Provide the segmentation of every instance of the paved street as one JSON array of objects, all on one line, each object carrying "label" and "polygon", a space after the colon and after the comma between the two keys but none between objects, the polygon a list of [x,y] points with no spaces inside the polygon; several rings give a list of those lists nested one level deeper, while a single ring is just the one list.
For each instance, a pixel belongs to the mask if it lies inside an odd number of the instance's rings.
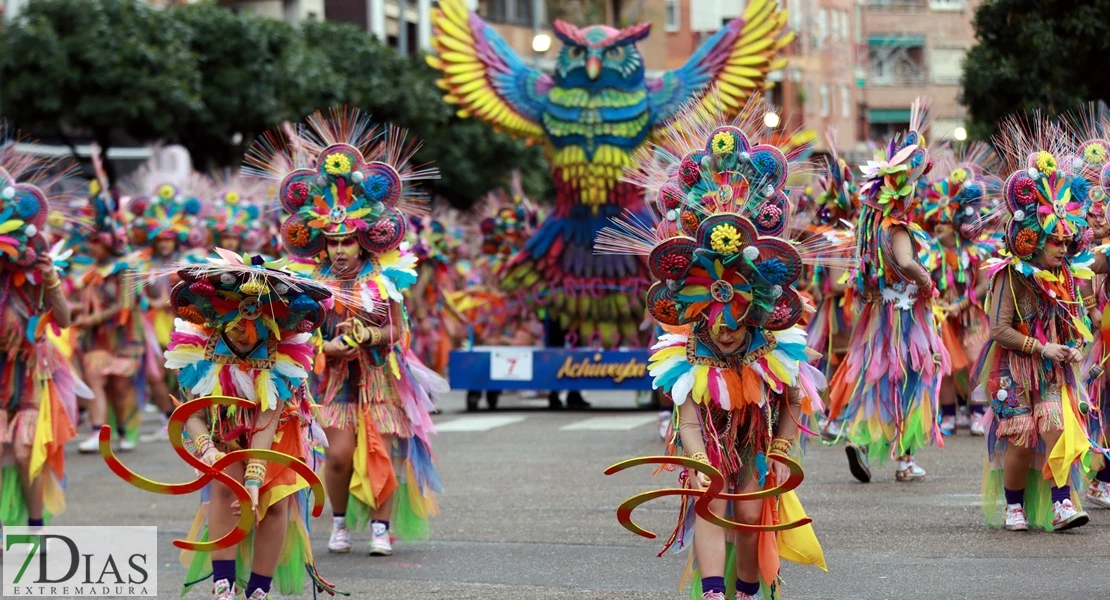
[{"label": "paved street", "polygon": [[[616,504],[634,493],[673,484],[673,476],[650,477],[651,466],[605,478],[603,468],[624,458],[661,453],[652,412],[633,411],[631,395],[595,394],[589,397],[599,409],[589,413],[547,413],[544,401],[502,398],[506,410],[465,415],[461,394],[443,399],[436,448],[446,489],[429,543],[398,544],[392,558],[370,558],[363,552],[331,557],[325,552],[331,512],[314,523],[313,544],[321,573],[358,598],[546,599],[595,598],[675,599],[689,597],[676,589],[687,555],[656,556],[661,544],[634,536],[616,524]],[[861,486],[848,475],[842,448],[811,443],[804,464],[808,476],[799,491],[825,550],[830,572],[785,564],[785,597],[805,599],[860,598],[879,599],[1060,597],[1106,598],[1110,591],[1110,511],[1094,512],[1091,525],[1069,534],[1011,533],[984,530],[978,504],[984,442],[963,432],[942,450],[930,450],[919,457],[930,476],[923,484],[897,484],[889,470],[876,474],[877,483]],[[69,508],[56,525],[159,524],[160,596],[176,598],[183,574],[171,541],[185,535],[198,500],[145,494],[115,478],[97,456],[78,456],[74,447],[69,460]],[[159,480],[185,480],[190,474],[165,444],[146,444],[123,460],[140,473]],[[637,511],[638,522],[665,537],[673,526],[678,502],[657,501]],[[354,538],[364,548],[368,533]]]}]

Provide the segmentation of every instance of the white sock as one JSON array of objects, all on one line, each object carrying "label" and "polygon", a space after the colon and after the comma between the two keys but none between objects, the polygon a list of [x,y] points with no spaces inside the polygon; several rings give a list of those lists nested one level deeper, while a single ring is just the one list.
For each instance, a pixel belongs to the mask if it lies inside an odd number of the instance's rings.
[{"label": "white sock", "polygon": [[345,516],[338,516],[333,518],[333,529],[346,529],[347,525],[346,524],[346,520]]}]

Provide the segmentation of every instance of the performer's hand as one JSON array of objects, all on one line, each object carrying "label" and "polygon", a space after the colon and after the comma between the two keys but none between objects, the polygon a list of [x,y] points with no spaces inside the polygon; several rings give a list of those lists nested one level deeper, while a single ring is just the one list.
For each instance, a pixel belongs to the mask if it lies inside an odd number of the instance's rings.
[{"label": "performer's hand", "polygon": [[790,469],[786,464],[772,460],[770,467],[770,471],[774,476],[774,485],[780,485],[789,479],[790,475]]},{"label": "performer's hand", "polygon": [[348,360],[354,357],[357,353],[357,349],[349,346],[342,341],[342,339],[337,337],[327,342],[323,345],[323,351],[326,357],[333,358],[338,358]]},{"label": "performer's hand", "polygon": [[1046,345],[1043,352],[1043,356],[1052,360],[1059,362],[1078,362],[1082,360],[1082,354],[1077,350],[1063,345],[1050,343]]},{"label": "performer's hand", "polygon": [[710,477],[705,473],[693,471],[691,469],[691,475],[690,480],[696,489],[705,489],[709,487],[711,483]]},{"label": "performer's hand", "polygon": [[225,455],[225,454],[214,447],[209,447],[201,457],[201,461],[205,463],[206,465],[211,466],[217,461]]}]

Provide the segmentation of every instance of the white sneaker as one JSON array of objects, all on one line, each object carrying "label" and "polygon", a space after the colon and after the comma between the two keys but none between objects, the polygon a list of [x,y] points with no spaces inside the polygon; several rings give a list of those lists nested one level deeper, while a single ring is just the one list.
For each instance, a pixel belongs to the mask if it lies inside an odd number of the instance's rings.
[{"label": "white sneaker", "polygon": [[840,438],[842,430],[841,424],[835,421],[828,420],[823,418],[818,419],[821,426],[820,434],[822,439],[827,442],[835,442]]},{"label": "white sneaker", "polygon": [[343,554],[349,553],[352,548],[349,537],[349,531],[345,524],[339,525],[334,525],[329,539],[328,546],[329,552]]},{"label": "white sneaker", "polygon": [[940,422],[940,430],[946,435],[951,435],[955,431],[956,425],[956,417],[951,415],[943,416]]},{"label": "white sneaker", "polygon": [[973,415],[970,426],[970,432],[972,436],[980,437],[985,436],[986,432],[983,422],[983,414]]},{"label": "white sneaker", "polygon": [[1110,484],[1096,480],[1090,485],[1085,494],[1085,498],[1093,504],[1102,508],[1110,509]]},{"label": "white sneaker", "polygon": [[702,600],[727,600],[725,595],[720,592],[705,592],[702,596]]},{"label": "white sneaker", "polygon": [[384,524],[380,523],[372,523],[372,536],[370,552],[370,556],[392,556],[392,549],[390,535]]},{"label": "white sneaker", "polygon": [[955,418],[955,423],[957,428],[968,428],[970,424],[971,418],[968,410],[964,407],[960,407]]},{"label": "white sneaker", "polygon": [[897,460],[896,467],[896,481],[903,482],[917,481],[924,480],[927,471],[917,465],[912,456]]},{"label": "white sneaker", "polygon": [[1089,520],[1087,513],[1076,509],[1069,498],[1062,501],[1054,503],[1053,508],[1054,512],[1053,525],[1053,532],[1063,531],[1085,525]]},{"label": "white sneaker", "polygon": [[82,454],[92,454],[99,453],[99,432],[92,434],[78,445],[78,451]]},{"label": "white sneaker", "polygon": [[220,580],[215,582],[213,592],[215,600],[235,600],[237,596],[237,593],[232,583],[225,579]]},{"label": "white sneaker", "polygon": [[256,589],[248,598],[247,600],[265,600],[269,597],[267,592],[260,589]]},{"label": "white sneaker", "polygon": [[168,425],[163,425],[160,429],[154,432],[140,436],[139,440],[143,443],[148,443],[152,442],[165,441],[169,441],[168,429]]},{"label": "white sneaker", "polygon": [[1006,510],[1005,529],[1012,531],[1027,531],[1029,530],[1026,514],[1023,508],[1020,504],[1008,504]]},{"label": "white sneaker", "polygon": [[118,449],[121,452],[131,452],[137,448],[137,444],[125,437],[121,437],[119,440]]}]

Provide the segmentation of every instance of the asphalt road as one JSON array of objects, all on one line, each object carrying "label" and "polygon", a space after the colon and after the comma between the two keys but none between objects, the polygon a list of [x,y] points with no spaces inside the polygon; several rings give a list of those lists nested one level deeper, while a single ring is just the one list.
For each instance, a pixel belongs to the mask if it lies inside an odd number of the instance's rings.
[{"label": "asphalt road", "polygon": [[[435,418],[442,429],[435,446],[447,492],[441,497],[441,514],[433,521],[431,542],[396,545],[392,558],[367,557],[368,534],[355,535],[356,551],[344,556],[326,554],[331,512],[313,523],[312,539],[320,572],[357,598],[546,599],[679,599],[689,595],[676,589],[687,555],[655,556],[661,545],[632,535],[616,523],[615,506],[635,493],[673,484],[673,476],[650,477],[651,466],[606,478],[601,471],[620,459],[661,453],[652,411],[633,411],[630,395],[594,394],[595,411],[553,413],[541,409],[546,402],[503,397],[504,411],[464,414],[461,394],[441,400],[443,413]],[[930,472],[925,483],[895,483],[891,469],[876,473],[876,483],[860,485],[849,476],[842,448],[810,443],[804,462],[807,476],[798,493],[815,525],[829,564],[828,573],[785,563],[783,597],[805,599],[861,598],[879,599],[1063,597],[1110,598],[1110,511],[1095,511],[1089,526],[1064,534],[1002,532],[984,529],[978,503],[984,442],[962,432],[941,448],[923,452],[918,462]],[[68,509],[55,525],[159,525],[159,596],[177,597],[184,572],[171,541],[185,535],[196,507],[196,498],[157,496],[134,489],[112,475],[98,456],[78,456],[74,447],[69,458]],[[123,458],[137,472],[162,481],[186,480],[191,474],[164,443],[149,443]],[[662,500],[639,509],[636,520],[665,537],[673,526],[678,503]],[[189,596],[206,597],[199,589]]]}]

